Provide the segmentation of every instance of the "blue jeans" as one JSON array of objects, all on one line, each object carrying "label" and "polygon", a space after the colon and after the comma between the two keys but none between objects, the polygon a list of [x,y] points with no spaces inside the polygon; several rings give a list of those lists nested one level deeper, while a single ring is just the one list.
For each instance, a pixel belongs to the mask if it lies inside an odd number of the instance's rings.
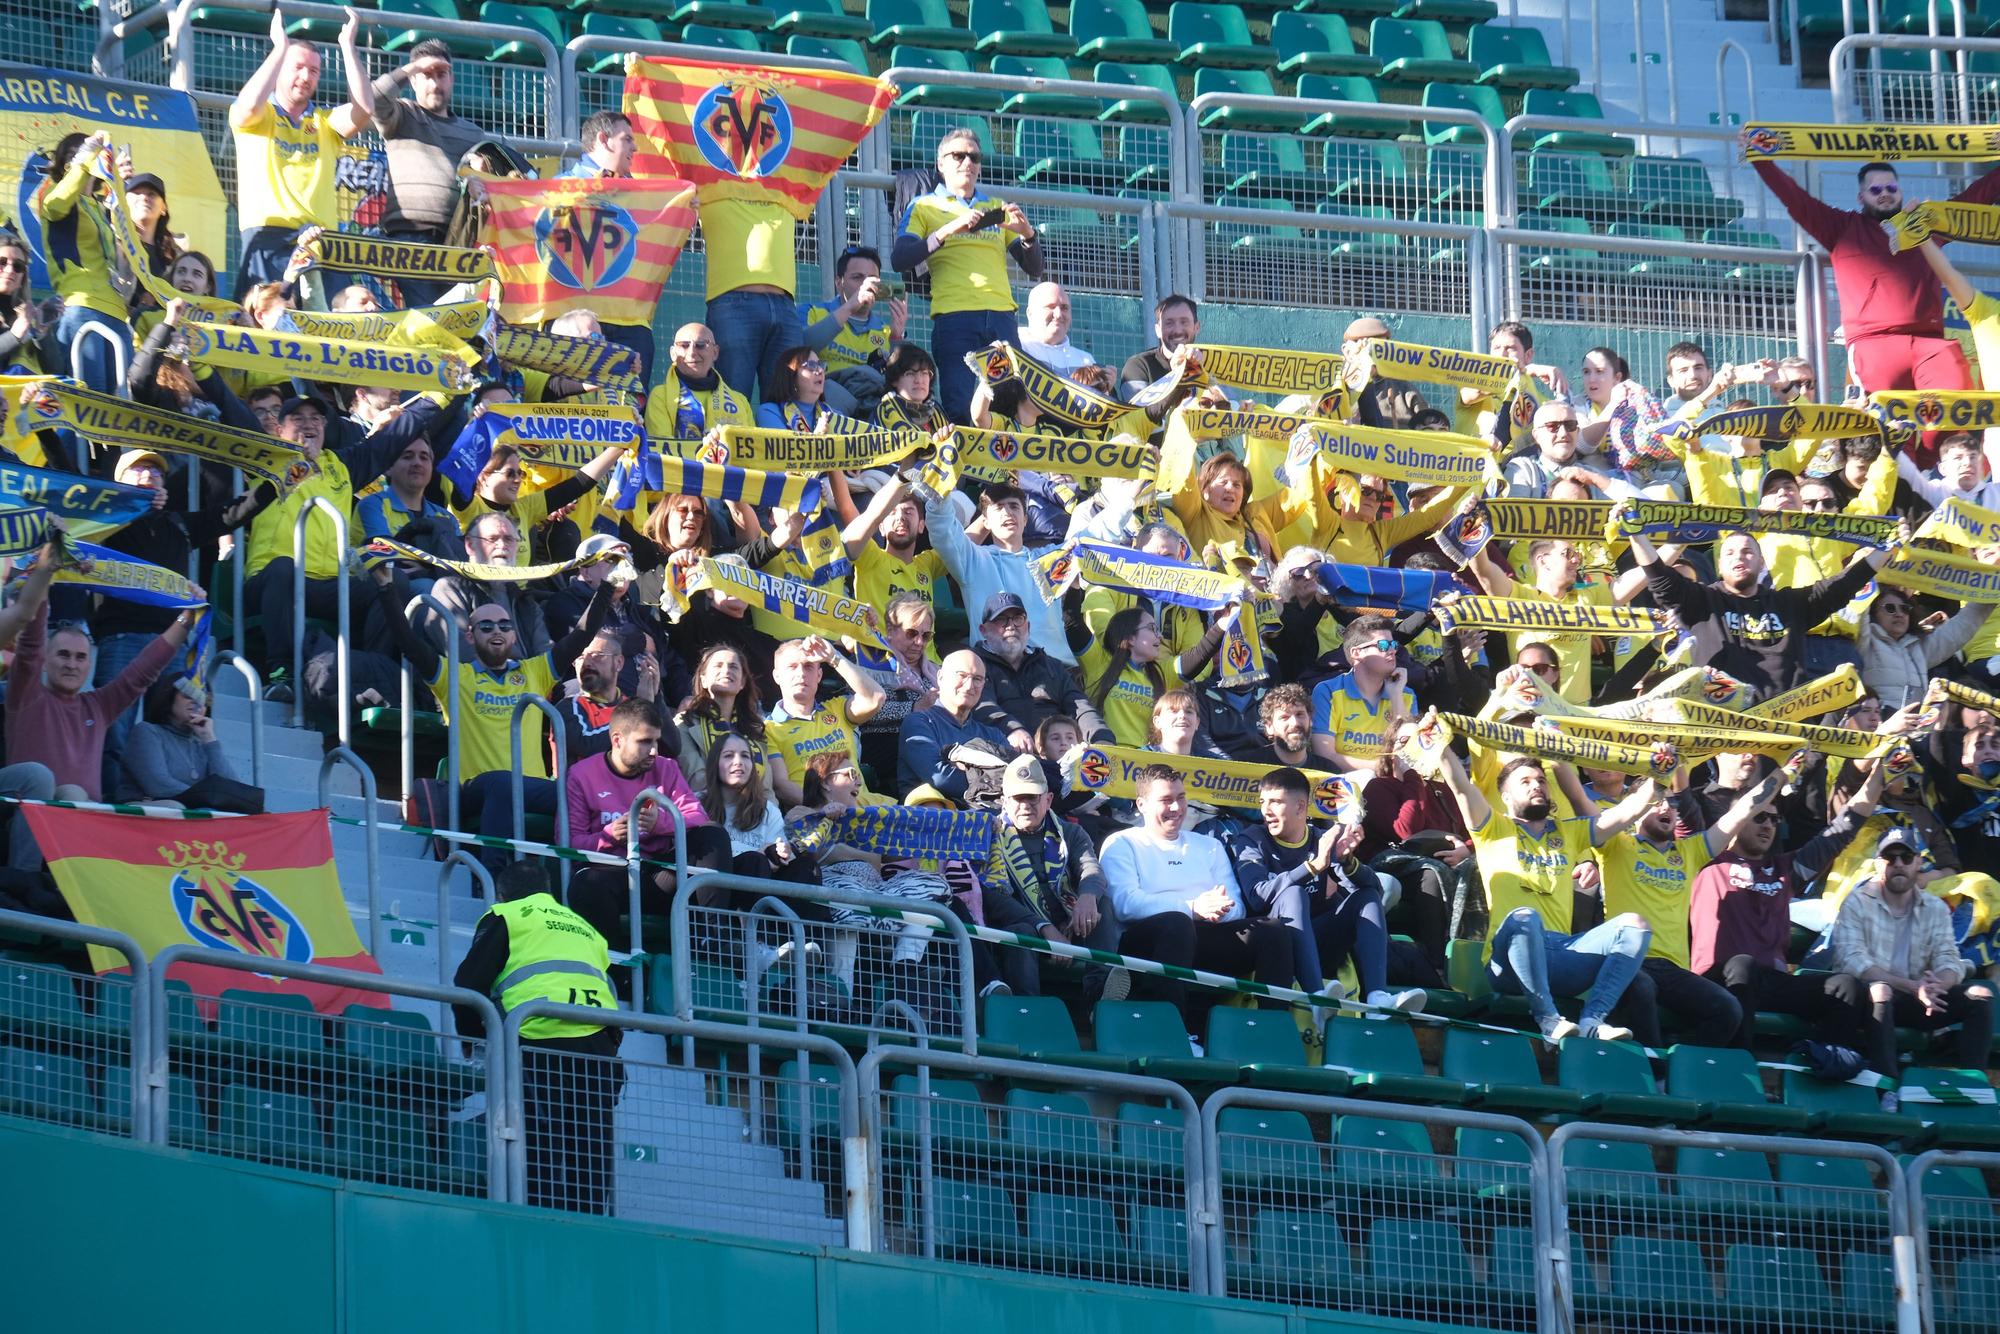
[{"label": "blue jeans", "polygon": [[122,395],[118,360],[106,338],[94,332],[78,341],[74,362],[71,357],[71,341],[88,324],[106,332],[121,344],[128,364],[132,355],[132,334],[127,322],[81,307],[65,306],[51,338],[41,343],[44,362],[53,373],[70,377],[103,394]]},{"label": "blue jeans", "polygon": [[758,402],[763,396],[762,388],[772,382],[781,354],[805,343],[805,323],[794,300],[778,294],[737,289],[717,295],[707,303],[706,320],[718,343],[716,367],[726,384]]},{"label": "blue jeans", "polygon": [[1532,1017],[1545,1032],[1560,1019],[1553,997],[1587,994],[1579,1025],[1584,1036],[1593,1035],[1639,971],[1651,939],[1651,928],[1624,916],[1576,936],[1547,931],[1535,910],[1521,907],[1508,914],[1493,936],[1488,970],[1497,991],[1526,997]]},{"label": "blue jeans", "polygon": [[[472,777],[462,784],[460,796],[460,831],[498,838],[522,838],[521,832],[514,827],[512,809],[512,770],[495,770]],[[555,815],[563,794],[552,780],[525,776],[523,780],[523,815]],[[515,859],[515,854],[495,849],[483,848],[477,850],[481,860],[490,866],[502,865]]]},{"label": "blue jeans", "polygon": [[[113,681],[157,636],[141,632],[112,634],[99,641],[96,648],[93,686],[100,689]],[[129,733],[138,720],[144,703],[143,697],[111,722],[104,741],[103,790],[110,800],[121,791],[121,755]]]},{"label": "blue jeans", "polygon": [[639,364],[639,374],[642,381],[649,381],[655,354],[655,340],[653,331],[650,326],[601,324],[601,328],[607,342],[614,343],[631,349],[637,353]]},{"label": "blue jeans", "polygon": [[1014,311],[965,311],[933,316],[931,350],[938,369],[938,399],[943,410],[954,423],[969,424],[969,404],[980,377],[965,363],[965,356],[1000,341],[1018,347],[1018,327]]}]

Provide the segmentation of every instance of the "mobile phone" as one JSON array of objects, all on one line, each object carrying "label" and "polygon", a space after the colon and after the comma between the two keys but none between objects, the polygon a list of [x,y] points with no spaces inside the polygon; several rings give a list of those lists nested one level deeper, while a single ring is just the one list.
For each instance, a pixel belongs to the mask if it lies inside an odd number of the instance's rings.
[{"label": "mobile phone", "polygon": [[1006,216],[1004,207],[995,206],[981,212],[975,225],[971,230],[979,231],[996,225],[1002,221]]}]

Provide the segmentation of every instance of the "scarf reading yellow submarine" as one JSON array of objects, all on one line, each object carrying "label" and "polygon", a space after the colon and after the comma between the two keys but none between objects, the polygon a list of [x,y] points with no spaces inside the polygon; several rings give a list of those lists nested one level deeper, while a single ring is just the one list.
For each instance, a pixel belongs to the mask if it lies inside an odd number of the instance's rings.
[{"label": "scarf reading yellow submarine", "polygon": [[1412,728],[1398,752],[1419,773],[1429,777],[1437,773],[1444,751],[1455,735],[1498,752],[1659,778],[1670,776],[1681,762],[1677,749],[1665,740],[1645,745],[1566,735],[1548,726],[1522,726],[1433,711]]},{"label": "scarf reading yellow submarine", "polygon": [[[1183,779],[1188,800],[1232,809],[1257,809],[1263,780],[1271,771],[1270,765],[1184,756],[1129,747],[1088,745],[1074,748],[1059,761],[1066,791],[1128,798],[1135,795],[1134,783],[1140,771],[1156,763],[1172,769]],[[1359,789],[1348,776],[1308,770],[1304,774],[1312,785],[1314,816],[1345,824],[1359,823],[1362,817]]]}]

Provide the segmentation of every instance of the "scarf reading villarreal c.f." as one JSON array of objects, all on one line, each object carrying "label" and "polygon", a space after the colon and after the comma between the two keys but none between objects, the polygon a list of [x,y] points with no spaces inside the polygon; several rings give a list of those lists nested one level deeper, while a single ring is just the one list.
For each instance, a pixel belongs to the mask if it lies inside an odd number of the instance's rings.
[{"label": "scarf reading villarreal c.f.", "polygon": [[1847,125],[1835,126],[1804,123],[1753,122],[1743,127],[1745,158],[1750,161],[1764,159],[1871,161],[1982,161],[2000,158],[2000,126]]}]

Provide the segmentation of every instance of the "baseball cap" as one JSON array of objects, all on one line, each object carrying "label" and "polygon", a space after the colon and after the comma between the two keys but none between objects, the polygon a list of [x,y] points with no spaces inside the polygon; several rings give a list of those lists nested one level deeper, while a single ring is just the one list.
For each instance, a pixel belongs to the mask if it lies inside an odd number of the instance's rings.
[{"label": "baseball cap", "polygon": [[1016,757],[1007,765],[1002,778],[1001,791],[1003,796],[1038,796],[1047,794],[1050,790],[1042,763],[1036,756],[1024,754]]},{"label": "baseball cap", "polygon": [[1019,611],[1026,615],[1025,603],[1019,595],[1004,591],[999,591],[990,595],[983,606],[981,617],[982,624],[996,620],[1007,611]]},{"label": "baseball cap", "polygon": [[145,460],[152,460],[164,472],[169,468],[165,457],[154,450],[134,448],[123,451],[118,457],[114,471],[114,476],[121,474]]},{"label": "baseball cap", "polygon": [[158,175],[151,173],[136,173],[125,180],[124,189],[128,193],[148,188],[165,200],[167,192],[163,182]]},{"label": "baseball cap", "polygon": [[605,533],[594,533],[582,541],[577,550],[577,557],[582,558],[596,555],[623,545],[617,536]]},{"label": "baseball cap", "polygon": [[305,408],[311,408],[320,412],[322,416],[331,419],[337,415],[324,399],[316,394],[288,396],[280,406],[278,417],[280,421]]},{"label": "baseball cap", "polygon": [[1876,850],[1878,857],[1886,852],[1889,848],[1900,845],[1908,848],[1914,852],[1921,852],[1922,848],[1914,832],[1906,826],[1892,826],[1881,835],[1877,844]]},{"label": "baseball cap", "polygon": [[1350,322],[1343,334],[1343,341],[1355,341],[1374,338],[1386,338],[1391,336],[1391,331],[1383,320],[1372,316],[1361,316]]}]

